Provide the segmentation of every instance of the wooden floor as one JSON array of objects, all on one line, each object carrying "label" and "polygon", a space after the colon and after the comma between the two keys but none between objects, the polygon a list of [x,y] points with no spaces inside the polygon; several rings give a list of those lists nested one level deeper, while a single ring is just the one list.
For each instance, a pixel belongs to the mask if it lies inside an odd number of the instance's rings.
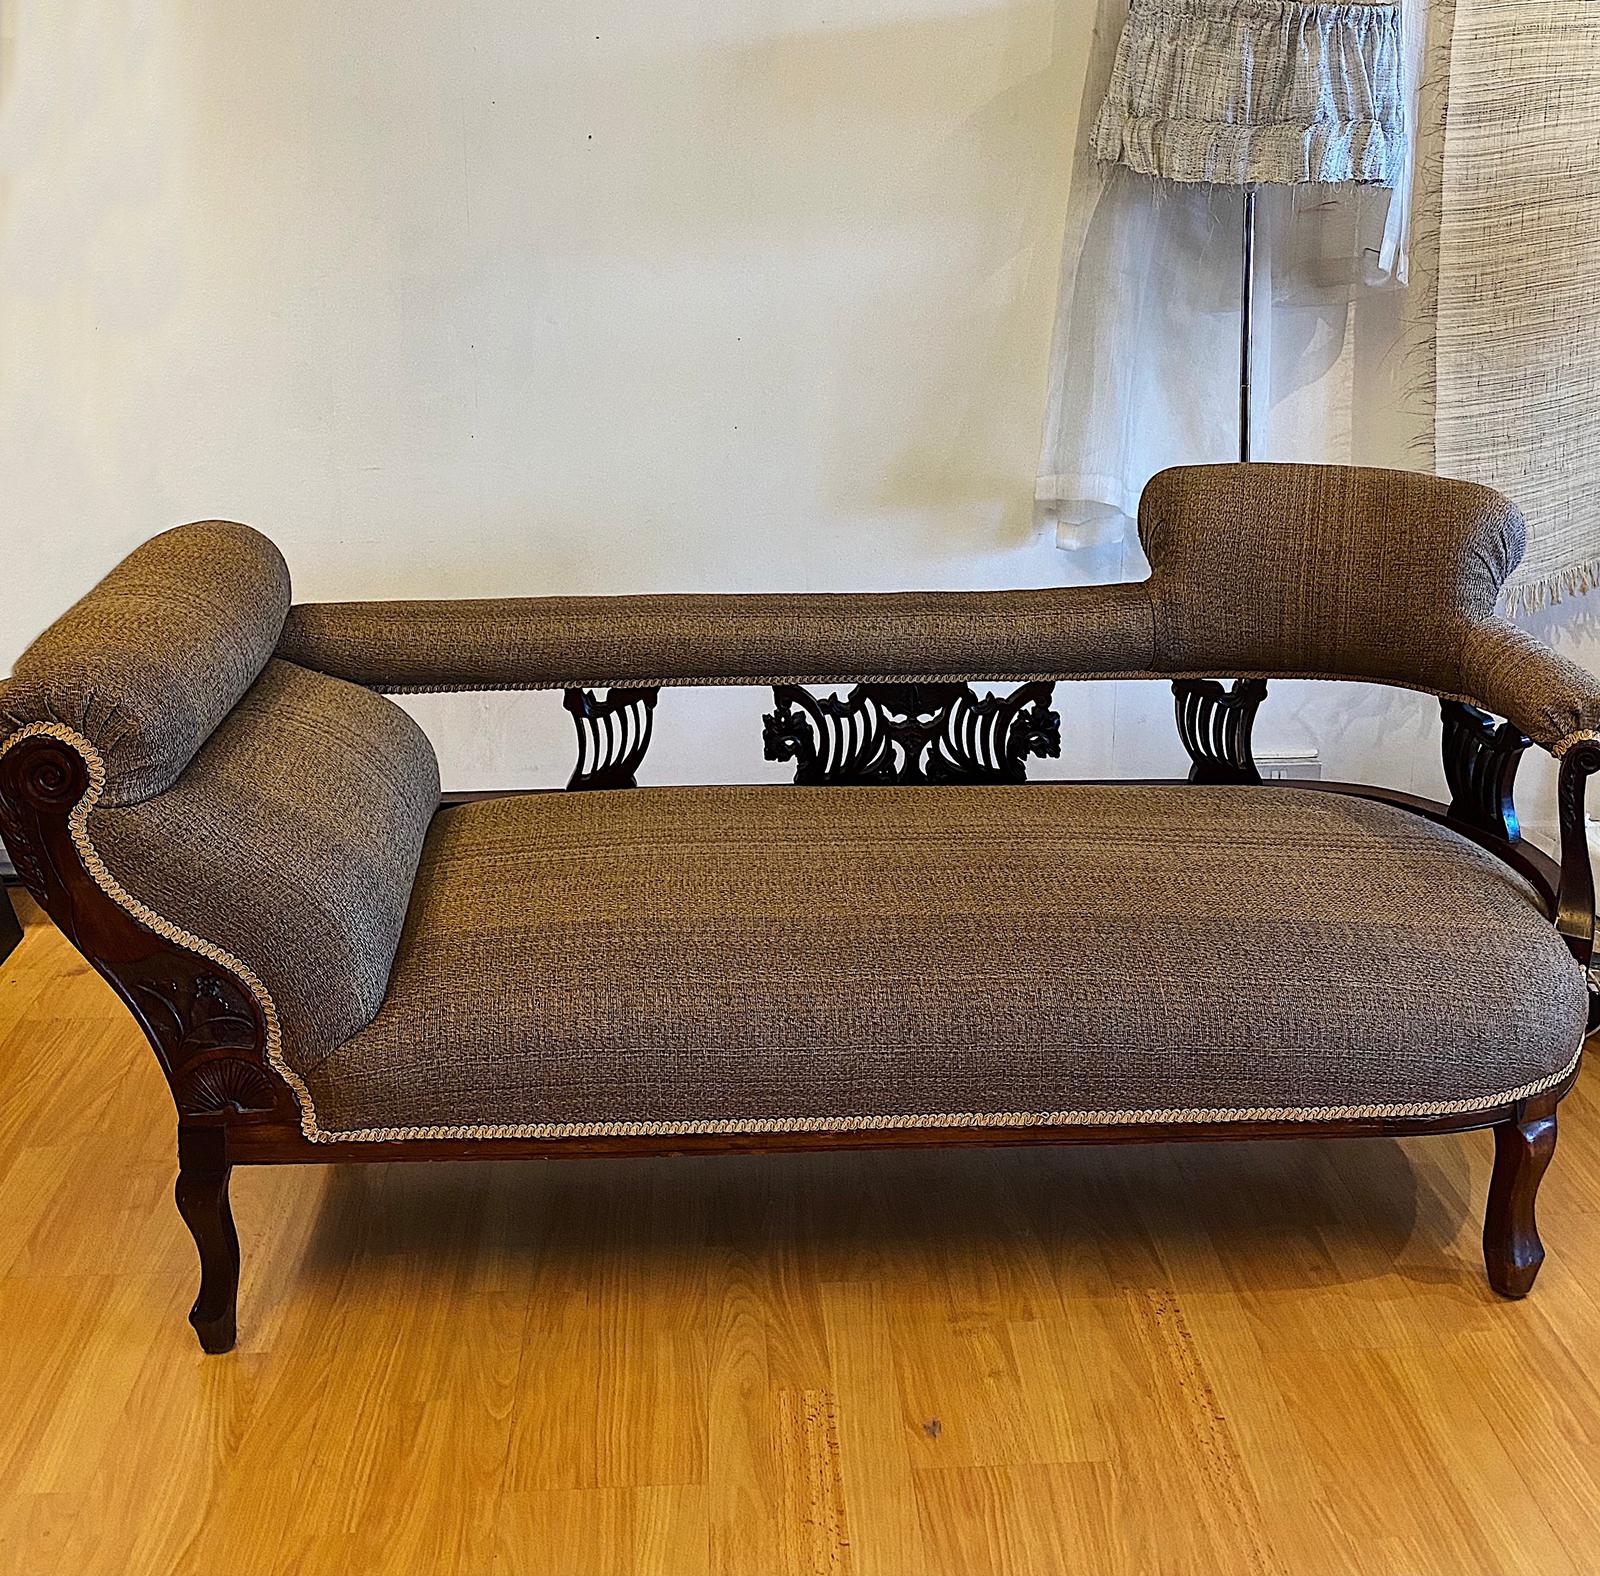
[{"label": "wooden floor", "polygon": [[469,1573],[809,1573],[1082,1576],[1595,1573],[1600,1566],[1600,1113],[1582,1088],[1564,1105],[1562,1147],[1544,1190],[1549,1263],[1530,1301],[1506,1305],[1486,1289],[1477,1246],[1489,1137],[1382,1142],[240,1171],[233,1187],[246,1264],[236,1354],[204,1359],[185,1321],[196,1270],[172,1201],[172,1115],[152,1057],[110,994],[51,930],[35,927],[0,975],[0,1572],[5,1576],[465,1576]]}]

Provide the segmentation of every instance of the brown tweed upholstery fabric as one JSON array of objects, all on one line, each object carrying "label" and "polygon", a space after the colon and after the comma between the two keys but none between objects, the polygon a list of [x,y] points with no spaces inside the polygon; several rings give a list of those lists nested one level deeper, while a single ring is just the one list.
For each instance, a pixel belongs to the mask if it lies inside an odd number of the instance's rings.
[{"label": "brown tweed upholstery fabric", "polygon": [[1239,464],[1171,469],[1152,478],[1140,500],[1139,533],[1152,567],[1157,666],[1165,671],[1223,670],[1380,677],[1450,692],[1462,689],[1461,649],[1471,622],[1492,616],[1500,587],[1521,557],[1526,537],[1521,516],[1506,498],[1484,486],[1413,473],[1339,466]]},{"label": "brown tweed upholstery fabric", "polygon": [[169,788],[208,736],[260,674],[278,641],[290,603],[290,577],[280,552],[268,539],[241,523],[210,521],[181,526],[145,542],[37,639],[16,662],[13,680],[0,685],[0,737],[35,721],[63,723],[90,739],[104,758],[107,774],[105,805],[131,804]]},{"label": "brown tweed upholstery fabric", "polygon": [[321,1062],[302,1062],[322,1127],[331,1131],[455,1124],[617,1123],[1024,1112],[1290,1108],[1470,1101],[1552,1075],[1572,1061],[1586,1019],[1583,976],[1517,876],[1464,839],[1389,806],[1293,789],[1038,785],[1028,787],[911,789],[711,788],[517,796],[442,811],[430,832],[387,998],[375,1020]]},{"label": "brown tweed upholstery fabric", "polygon": [[279,653],[288,659],[377,689],[772,682],[826,682],[835,678],[1028,677],[1068,672],[1081,675],[1145,670],[1152,662],[1152,616],[1142,583],[1031,591],[848,594],[664,595],[298,605],[289,616]]},{"label": "brown tweed upholstery fabric", "polygon": [[393,703],[359,688],[273,660],[170,790],[132,807],[96,809],[89,817],[88,834],[115,878],[164,918],[249,962],[276,1001],[287,1049],[338,1042],[369,1021],[382,1001],[427,829],[438,803],[438,769],[431,746],[419,728]]},{"label": "brown tweed upholstery fabric", "polygon": [[1600,682],[1492,619],[1497,594],[1523,552],[1525,532],[1516,507],[1490,488],[1415,473],[1331,466],[1252,464],[1176,468],[1153,478],[1140,505],[1140,534],[1153,568],[1148,582],[1039,591],[907,594],[584,597],[300,605],[289,614],[279,654],[306,666],[379,689],[803,682],[956,678],[995,679],[1252,674],[1368,678],[1471,699],[1515,719],[1538,742],[1553,747],[1573,731],[1600,726]]}]

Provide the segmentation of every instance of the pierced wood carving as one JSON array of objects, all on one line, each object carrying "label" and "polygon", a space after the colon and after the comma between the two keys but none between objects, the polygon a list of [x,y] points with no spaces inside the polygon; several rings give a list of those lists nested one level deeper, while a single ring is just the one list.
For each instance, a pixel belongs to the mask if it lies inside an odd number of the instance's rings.
[{"label": "pierced wood carving", "polygon": [[801,686],[774,687],[775,710],[764,717],[764,754],[771,761],[796,761],[795,784],[820,785],[1020,783],[1026,781],[1026,758],[1060,755],[1060,717],[1049,705],[1054,684],[1034,681],[1002,696],[990,693],[979,698],[966,683],[859,684],[844,697],[815,696]]},{"label": "pierced wood carving", "polygon": [[1522,754],[1532,742],[1510,722],[1496,723],[1489,714],[1462,702],[1441,700],[1443,765],[1451,795],[1449,812],[1452,817],[1513,842],[1521,833],[1513,799],[1514,780]]},{"label": "pierced wood carving", "polygon": [[1173,682],[1178,733],[1192,763],[1187,779],[1193,784],[1257,784],[1262,780],[1252,754],[1251,735],[1255,715],[1268,690],[1265,679],[1235,679],[1228,688],[1215,679],[1180,679]]},{"label": "pierced wood carving", "polygon": [[564,693],[564,706],[573,716],[578,738],[578,763],[566,787],[575,790],[636,787],[636,772],[649,747],[658,690],[651,688],[613,688],[602,698],[587,689],[567,689]]}]

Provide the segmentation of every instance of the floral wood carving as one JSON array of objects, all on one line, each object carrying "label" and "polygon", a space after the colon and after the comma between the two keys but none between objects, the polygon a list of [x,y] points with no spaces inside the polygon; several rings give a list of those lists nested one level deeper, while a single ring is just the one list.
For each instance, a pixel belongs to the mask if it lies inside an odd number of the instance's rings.
[{"label": "floral wood carving", "polygon": [[136,981],[130,986],[147,1013],[162,1015],[161,1037],[177,1062],[184,1062],[216,1048],[251,1049],[257,1040],[256,1017],[241,989],[215,972],[201,972],[186,978],[157,976]]},{"label": "floral wood carving", "polygon": [[187,1118],[264,1114],[280,1110],[284,1091],[279,1079],[267,1070],[260,1057],[262,1031],[256,1006],[240,982],[191,953],[177,952],[153,960],[148,972],[136,968],[125,971],[122,987],[163,1057],[180,1115]]},{"label": "floral wood carving", "polygon": [[989,693],[979,699],[966,683],[859,684],[843,697],[815,696],[801,686],[776,686],[776,710],[764,717],[764,747],[767,760],[796,761],[795,783],[802,785],[1017,783],[1026,781],[1026,757],[1060,754],[1060,717],[1049,705],[1054,685],[1035,681],[1002,696]]}]

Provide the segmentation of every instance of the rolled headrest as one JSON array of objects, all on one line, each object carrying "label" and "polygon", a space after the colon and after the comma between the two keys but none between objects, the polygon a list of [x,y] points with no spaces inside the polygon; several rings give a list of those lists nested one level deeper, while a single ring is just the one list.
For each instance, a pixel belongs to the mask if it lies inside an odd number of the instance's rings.
[{"label": "rolled headrest", "polygon": [[141,545],[40,636],[16,662],[13,679],[0,685],[0,738],[32,723],[63,723],[86,737],[100,752],[107,770],[101,804],[126,806],[167,790],[264,669],[280,636],[291,602],[290,576],[284,559],[272,542],[248,526],[223,520],[180,525]]}]

